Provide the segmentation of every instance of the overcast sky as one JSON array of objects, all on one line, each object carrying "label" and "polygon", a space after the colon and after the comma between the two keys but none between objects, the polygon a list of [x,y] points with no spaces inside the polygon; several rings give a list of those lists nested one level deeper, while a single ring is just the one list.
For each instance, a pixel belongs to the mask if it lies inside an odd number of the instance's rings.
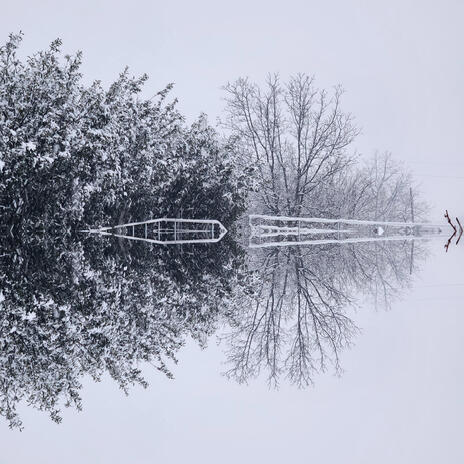
[{"label": "overcast sky", "polygon": [[[0,0],[0,41],[5,42],[9,32],[24,31],[23,53],[27,55],[46,47],[54,38],[61,37],[65,53],[84,51],[84,78],[109,84],[127,64],[134,74],[148,73],[147,96],[173,81],[180,108],[190,120],[205,111],[213,124],[223,109],[221,86],[242,75],[261,82],[268,72],[279,72],[283,78],[300,71],[315,75],[321,88],[341,84],[346,90],[344,109],[353,113],[363,131],[353,148],[367,156],[379,151],[390,151],[415,172],[426,199],[433,204],[433,219],[440,219],[446,207],[452,215],[464,216],[463,195],[464,181],[462,138],[464,115],[464,62],[462,53],[464,4],[461,0],[319,1],[127,1],[14,1]],[[464,384],[462,335],[464,283],[462,246],[443,254],[442,243],[437,243],[415,289],[388,312],[360,311],[357,321],[364,329],[354,348],[342,356],[346,373],[342,378],[320,377],[312,390],[298,391],[284,385],[279,392],[270,392],[258,382],[242,388],[219,376],[223,355],[213,340],[208,351],[189,346],[182,352],[174,383],[146,370],[152,385],[148,390],[135,389],[127,399],[110,380],[99,384],[85,383],[83,413],[69,412],[58,427],[45,416],[24,408],[25,433],[13,432],[0,422],[0,463],[89,463],[216,462],[421,463],[463,463],[462,439],[464,408],[461,396]]]}]

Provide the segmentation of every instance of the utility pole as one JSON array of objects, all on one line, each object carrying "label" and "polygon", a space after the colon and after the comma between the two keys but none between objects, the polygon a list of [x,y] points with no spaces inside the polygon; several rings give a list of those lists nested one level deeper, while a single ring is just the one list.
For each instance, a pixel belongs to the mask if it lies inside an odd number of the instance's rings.
[{"label": "utility pole", "polygon": [[[414,223],[414,200],[413,196],[412,187],[410,187],[410,204],[411,222]],[[415,240],[411,241],[411,246],[410,267],[410,275],[412,275],[413,268],[414,254],[414,241]]]}]

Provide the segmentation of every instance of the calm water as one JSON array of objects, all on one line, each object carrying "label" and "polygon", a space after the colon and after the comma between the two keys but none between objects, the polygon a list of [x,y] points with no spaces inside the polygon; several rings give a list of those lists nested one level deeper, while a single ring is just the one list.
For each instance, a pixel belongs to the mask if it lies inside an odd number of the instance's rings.
[{"label": "calm water", "polygon": [[[226,462],[238,462],[246,452],[250,459],[287,459],[302,456],[301,444],[311,438],[307,458],[338,460],[346,445],[366,452],[365,448],[385,449],[384,462],[388,462],[388,442],[403,447],[413,461],[418,461],[424,428],[442,437],[458,433],[462,410],[457,399],[463,373],[458,355],[463,345],[458,329],[462,318],[459,302],[463,294],[459,248],[443,254],[441,241],[415,243],[413,268],[410,241],[250,250],[230,237],[218,244],[158,249],[147,244],[122,245],[111,238],[91,237],[64,250],[54,244],[23,251],[14,258],[3,258],[2,315],[2,413],[13,426],[24,425],[24,432],[11,432],[5,462],[24,462],[30,450],[20,446],[26,440],[31,448],[40,448],[37,462],[47,462],[50,450],[71,463],[99,458],[114,462],[193,459],[198,461],[206,450]],[[79,452],[71,458],[60,437],[71,433],[79,437]],[[183,447],[176,446],[175,434],[183,435]]]}]

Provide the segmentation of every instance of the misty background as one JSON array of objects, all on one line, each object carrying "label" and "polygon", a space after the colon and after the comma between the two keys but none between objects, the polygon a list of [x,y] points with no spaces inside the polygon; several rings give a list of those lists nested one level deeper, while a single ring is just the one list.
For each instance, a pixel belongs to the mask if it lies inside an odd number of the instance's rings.
[{"label": "misty background", "polygon": [[[340,379],[330,374],[317,377],[314,389],[298,390],[283,383],[279,391],[269,390],[265,382],[255,381],[242,387],[219,375],[224,369],[222,351],[213,338],[204,352],[191,343],[180,354],[173,382],[148,369],[144,373],[150,384],[149,389],[134,388],[127,399],[112,381],[84,383],[84,412],[66,411],[60,427],[31,408],[21,411],[26,428],[21,434],[2,425],[0,441],[4,462],[151,462],[275,462],[298,459],[325,462],[462,462],[464,455],[459,443],[464,409],[459,394],[463,387],[462,347],[463,247],[451,247],[446,256],[440,241],[430,246],[432,253],[410,292],[389,311],[359,310],[355,323],[363,329],[353,348],[343,353],[344,374]],[[326,88],[339,83],[346,89],[342,107],[353,114],[363,133],[355,140],[355,149],[366,157],[387,150],[413,170],[424,198],[432,204],[431,219],[441,220],[445,207],[454,216],[462,216],[463,161],[459,135],[463,120],[462,4],[458,2],[391,2],[387,5],[370,2],[234,2],[178,2],[174,5],[158,2],[79,2],[65,4],[45,1],[38,4],[31,2],[2,3],[0,22],[1,41],[5,42],[9,32],[23,31],[25,35],[20,53],[26,55],[47,47],[56,37],[62,38],[64,53],[84,52],[83,72],[86,83],[99,78],[106,87],[128,65],[133,74],[149,73],[150,79],[143,92],[146,97],[173,81],[180,110],[192,120],[203,111],[213,124],[224,108],[222,85],[242,75],[262,83],[267,72],[280,72],[283,78],[301,71],[316,75],[318,85]]]}]

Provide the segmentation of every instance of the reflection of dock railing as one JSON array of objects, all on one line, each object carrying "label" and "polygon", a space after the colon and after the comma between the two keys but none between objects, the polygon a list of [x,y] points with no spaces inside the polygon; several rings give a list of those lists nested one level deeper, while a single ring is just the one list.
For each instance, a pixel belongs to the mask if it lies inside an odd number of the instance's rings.
[{"label": "reflection of dock railing", "polygon": [[350,219],[307,218],[301,217],[263,215],[254,214],[249,216],[250,235],[249,246],[253,248],[312,245],[373,242],[378,241],[393,241],[425,239],[442,236],[442,225],[427,223],[364,220]]},{"label": "reflection of dock railing", "polygon": [[227,234],[227,230],[218,220],[196,219],[168,218],[160,218],[139,222],[134,222],[112,226],[84,230],[84,232],[106,236],[111,236],[150,243],[163,245],[201,243],[217,243]]}]

